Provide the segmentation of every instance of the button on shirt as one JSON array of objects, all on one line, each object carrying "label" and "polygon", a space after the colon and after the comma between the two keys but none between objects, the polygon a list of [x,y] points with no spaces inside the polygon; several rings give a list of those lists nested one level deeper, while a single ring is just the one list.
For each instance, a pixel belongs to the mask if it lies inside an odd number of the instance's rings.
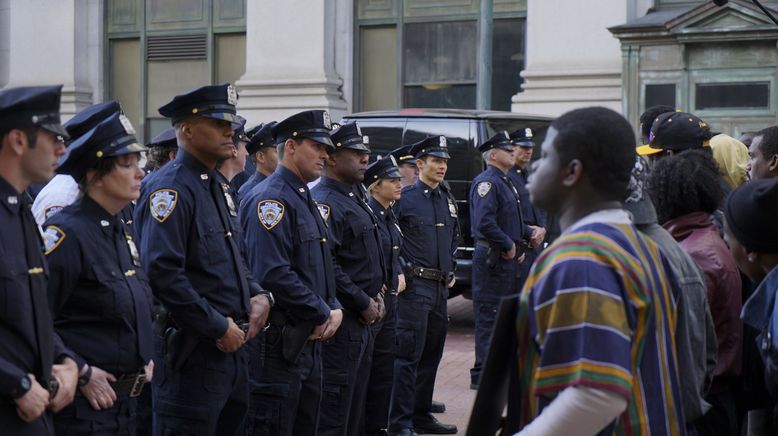
[{"label": "button on shirt", "polygon": [[472,234],[475,239],[482,239],[500,247],[502,251],[508,252],[513,245],[522,239],[524,226],[522,220],[518,194],[507,175],[494,166],[489,165],[486,170],[477,176],[471,184],[470,197],[470,210]]},{"label": "button on shirt", "polygon": [[135,209],[135,226],[139,231],[141,257],[148,273],[153,294],[168,309],[177,325],[204,338],[219,339],[227,330],[227,315],[237,319],[245,316],[249,306],[249,296],[256,294],[259,285],[249,283],[250,277],[244,261],[238,252],[239,242],[229,239],[234,238],[223,193],[215,178],[217,174],[183,149],[179,149],[176,159],[155,172],[154,176],[142,186],[140,198]]},{"label": "button on shirt", "polygon": [[385,281],[386,272],[375,218],[356,186],[349,186],[327,177],[322,177],[321,181],[311,192],[318,205],[320,213],[329,226],[329,239],[328,244],[334,254],[338,299],[343,306],[351,310],[360,311],[369,306],[369,299],[375,297],[380,291]]},{"label": "button on shirt", "polygon": [[402,233],[400,229],[395,215],[391,207],[386,209],[375,199],[371,198],[368,203],[374,213],[377,220],[382,251],[387,269],[387,273],[390,291],[397,292],[399,281],[398,275],[402,273],[402,266],[400,260],[400,251],[402,244]]},{"label": "button on shirt", "polygon": [[44,236],[47,240],[47,260],[50,267],[49,300],[56,333],[73,353],[80,368],[85,362],[115,374],[136,372],[152,358],[153,343],[151,309],[151,291],[144,273],[140,266],[130,229],[116,216],[112,216],[87,195],[48,220],[44,226]]},{"label": "button on shirt", "polygon": [[239,218],[245,234],[249,265],[252,273],[262,285],[273,293],[276,305],[294,322],[321,324],[327,320],[331,309],[341,309],[340,305],[335,296],[334,279],[330,279],[332,288],[328,290],[327,260],[323,257],[330,252],[322,249],[322,244],[326,244],[327,229],[318,212],[307,187],[296,175],[280,164],[272,175],[243,199],[240,207]]}]

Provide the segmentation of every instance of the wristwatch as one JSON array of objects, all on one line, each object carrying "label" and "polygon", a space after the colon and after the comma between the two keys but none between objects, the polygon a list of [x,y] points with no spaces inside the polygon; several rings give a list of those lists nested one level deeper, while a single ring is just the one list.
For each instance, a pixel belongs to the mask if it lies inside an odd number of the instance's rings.
[{"label": "wristwatch", "polygon": [[268,290],[266,290],[266,293],[262,295],[264,295],[268,298],[270,305],[271,309],[275,304],[275,300],[273,294]]},{"label": "wristwatch", "polygon": [[20,398],[26,394],[32,387],[32,383],[28,375],[24,375],[19,381],[18,385],[12,390],[11,395],[12,399],[16,399]]},{"label": "wristwatch", "polygon": [[78,383],[78,387],[82,387],[88,384],[91,378],[93,369],[90,364],[87,370],[83,375],[79,376]]}]

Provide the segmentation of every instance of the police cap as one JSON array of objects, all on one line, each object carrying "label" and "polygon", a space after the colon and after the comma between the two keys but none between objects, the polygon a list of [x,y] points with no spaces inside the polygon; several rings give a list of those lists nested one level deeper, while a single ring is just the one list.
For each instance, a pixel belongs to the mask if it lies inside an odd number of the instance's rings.
[{"label": "police cap", "polygon": [[253,154],[265,147],[275,147],[276,143],[273,134],[273,130],[277,123],[274,121],[261,126],[251,137],[248,145],[247,146],[247,150],[249,154]]},{"label": "police cap", "polygon": [[62,84],[54,86],[24,87],[11,88],[0,91],[0,131],[5,131],[15,128],[29,128],[36,127],[44,129],[68,139],[69,135],[60,122],[60,101]]},{"label": "police cap", "polygon": [[177,141],[175,129],[171,127],[165,130],[153,138],[149,144],[146,146],[150,148],[155,147],[177,147]]},{"label": "police cap", "polygon": [[239,141],[249,142],[249,138],[245,131],[245,127],[247,120],[243,117],[239,115],[236,115],[237,120],[238,118],[239,126],[234,129],[233,142],[237,143]]},{"label": "police cap", "polygon": [[282,143],[289,139],[296,139],[307,138],[319,143],[326,145],[330,151],[334,151],[334,146],[330,136],[330,131],[332,126],[329,113],[323,110],[310,110],[295,114],[278,123],[275,127],[273,131],[277,143]]},{"label": "police cap", "polygon": [[83,109],[77,113],[63,125],[67,131],[72,142],[82,136],[94,128],[98,124],[110,116],[118,112],[123,111],[118,101],[114,100],[110,100],[105,102],[93,105]]},{"label": "police cap", "polygon": [[510,139],[513,144],[520,147],[525,148],[533,148],[535,144],[533,140],[533,132],[531,128],[524,128],[515,131],[510,134]]},{"label": "police cap", "polygon": [[406,145],[389,152],[395,159],[399,165],[406,164],[416,166],[415,156],[410,153],[411,145]]},{"label": "police cap", "polygon": [[336,151],[343,149],[349,149],[361,152],[371,152],[368,146],[369,140],[368,136],[363,136],[360,128],[356,122],[340,125],[337,129],[332,131],[330,135]]},{"label": "police cap", "polygon": [[514,146],[511,141],[507,131],[500,131],[479,146],[478,149],[479,152],[484,152],[493,149],[502,149],[510,152],[514,150]]},{"label": "police cap", "polygon": [[370,164],[366,169],[363,183],[367,186],[381,179],[398,179],[402,178],[398,168],[396,159],[391,154]]},{"label": "police cap", "polygon": [[67,174],[78,180],[82,179],[89,169],[95,167],[102,158],[144,151],[147,149],[138,144],[135,135],[135,131],[129,121],[123,114],[117,113],[99,123],[96,127],[74,141],[68,148],[67,154],[56,171],[60,174]]},{"label": "police cap", "polygon": [[233,85],[229,84],[204,86],[174,97],[172,101],[159,108],[159,113],[163,116],[171,119],[174,124],[192,115],[196,115],[230,122],[234,130],[240,127],[240,121],[236,114],[237,93]]},{"label": "police cap", "polygon": [[447,141],[445,136],[431,136],[433,137],[428,137],[412,145],[409,153],[418,159],[426,155],[429,155],[442,158],[449,159],[450,155],[448,154]]},{"label": "police cap", "polygon": [[710,146],[709,141],[712,136],[709,126],[695,115],[683,112],[669,112],[658,115],[651,127],[649,144],[637,148],[637,154],[642,155],[651,155],[666,150],[677,152],[692,149],[698,149]]}]

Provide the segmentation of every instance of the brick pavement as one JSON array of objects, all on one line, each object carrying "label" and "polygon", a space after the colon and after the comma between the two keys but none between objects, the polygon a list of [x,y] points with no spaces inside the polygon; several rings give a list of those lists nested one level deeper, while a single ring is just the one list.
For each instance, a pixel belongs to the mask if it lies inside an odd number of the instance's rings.
[{"label": "brick pavement", "polygon": [[470,379],[469,371],[473,364],[474,358],[474,322],[472,310],[472,302],[460,296],[451,299],[448,303],[448,311],[450,319],[448,334],[441,363],[437,375],[434,398],[445,403],[447,407],[447,413],[437,415],[438,419],[445,423],[456,424],[460,435],[464,434],[475,397],[475,391],[469,389]]}]

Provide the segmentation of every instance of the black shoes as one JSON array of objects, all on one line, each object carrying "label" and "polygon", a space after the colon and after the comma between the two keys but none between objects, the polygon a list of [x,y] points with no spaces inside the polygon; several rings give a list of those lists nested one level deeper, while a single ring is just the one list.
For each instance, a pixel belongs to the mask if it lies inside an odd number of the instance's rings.
[{"label": "black shoes", "polygon": [[419,416],[413,416],[413,421],[414,431],[419,434],[456,434],[458,430],[456,425],[444,424],[438,421],[435,417],[430,414]]},{"label": "black shoes", "polygon": [[446,407],[444,403],[433,400],[432,399],[430,410],[431,413],[443,413],[446,411]]},{"label": "black shoes", "polygon": [[402,429],[404,430],[394,431],[387,431],[387,435],[390,436],[419,436],[415,432],[409,429]]}]

